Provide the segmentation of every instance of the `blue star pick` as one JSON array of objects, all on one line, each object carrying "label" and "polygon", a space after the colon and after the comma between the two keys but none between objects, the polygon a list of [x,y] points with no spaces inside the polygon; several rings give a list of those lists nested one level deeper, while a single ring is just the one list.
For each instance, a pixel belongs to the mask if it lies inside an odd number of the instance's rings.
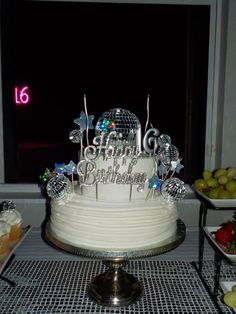
[{"label": "blue star pick", "polygon": [[65,172],[69,173],[67,174],[69,175],[73,175],[71,174],[75,173],[76,168],[76,164],[71,160],[69,164],[65,166]]},{"label": "blue star pick", "polygon": [[179,165],[178,163],[175,170],[178,174],[183,167],[184,169],[184,166],[183,165],[179,163]]},{"label": "blue star pick", "polygon": [[157,169],[160,176],[161,176],[167,173],[167,168],[162,164],[161,163],[159,167],[158,165],[158,169]]},{"label": "blue star pick", "polygon": [[57,174],[62,175],[65,171],[65,163],[55,163],[55,168],[54,172],[59,173]]},{"label": "blue star pick", "polygon": [[148,188],[151,189],[160,190],[161,188],[161,186],[163,182],[163,180],[159,179],[159,177],[154,175],[150,180],[149,178],[149,183]]},{"label": "blue star pick", "polygon": [[92,121],[94,118],[94,116],[93,115],[89,115],[87,119],[85,114],[83,110],[82,112],[81,110],[80,117],[74,120],[74,124],[75,123],[80,126],[80,130],[83,132],[85,129],[86,131],[87,124],[87,120],[88,120],[88,129],[93,129],[94,127],[92,123]]}]

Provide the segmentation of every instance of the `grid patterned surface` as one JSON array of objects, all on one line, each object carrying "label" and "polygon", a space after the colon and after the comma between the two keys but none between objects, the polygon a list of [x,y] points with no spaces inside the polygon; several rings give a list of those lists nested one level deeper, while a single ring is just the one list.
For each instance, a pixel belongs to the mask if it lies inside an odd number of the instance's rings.
[{"label": "grid patterned surface", "polygon": [[[139,279],[144,288],[144,295],[137,303],[124,308],[109,308],[96,305],[87,298],[86,288],[91,279],[95,276],[105,271],[105,267],[102,261],[64,261],[14,260],[3,276],[15,281],[18,284],[13,288],[3,281],[0,281],[0,309],[1,313],[35,313],[39,314],[44,313],[79,313],[122,314],[147,313],[151,314],[176,313],[187,314],[194,313],[198,314],[203,313],[220,313],[219,309],[207,293],[195,269],[189,261],[172,261],[138,260],[130,261],[125,269]],[[213,275],[213,261],[207,261],[204,266],[210,277]],[[228,278],[233,276],[233,269],[226,266],[224,270],[227,274]],[[223,313],[232,313],[229,309],[222,304],[219,299],[219,303]]]},{"label": "grid patterned surface", "polygon": [[[214,268],[213,264],[214,262],[213,261],[209,262],[210,261],[206,262],[207,261],[203,262],[202,275],[205,281],[211,292],[212,294],[214,290],[214,272],[213,268]],[[221,265],[220,280],[221,281],[236,281],[236,267],[227,263],[227,262],[223,260]],[[219,293],[217,297],[217,301],[221,308],[224,314],[226,310],[225,307],[222,303],[222,300],[223,296],[220,286],[219,289]],[[229,313],[235,313],[233,310]],[[196,265],[199,263],[195,263]]]}]

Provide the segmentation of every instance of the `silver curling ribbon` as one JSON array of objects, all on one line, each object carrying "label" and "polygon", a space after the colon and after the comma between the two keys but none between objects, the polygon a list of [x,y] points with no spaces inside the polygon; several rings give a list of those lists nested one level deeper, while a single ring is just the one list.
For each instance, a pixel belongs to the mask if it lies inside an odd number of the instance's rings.
[{"label": "silver curling ribbon", "polygon": [[158,145],[157,137],[158,137],[160,133],[158,129],[154,128],[152,128],[148,130],[144,136],[143,141],[143,146],[145,151],[149,154],[155,153],[157,149]]}]

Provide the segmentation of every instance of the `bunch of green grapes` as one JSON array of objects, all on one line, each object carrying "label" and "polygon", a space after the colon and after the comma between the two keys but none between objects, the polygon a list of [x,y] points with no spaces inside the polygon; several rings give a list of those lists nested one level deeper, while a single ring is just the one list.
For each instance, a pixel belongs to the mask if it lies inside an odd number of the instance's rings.
[{"label": "bunch of green grapes", "polygon": [[229,307],[234,308],[236,307],[236,285],[233,285],[231,289],[231,291],[225,293],[223,297],[224,303],[229,306]]},{"label": "bunch of green grapes", "polygon": [[229,168],[219,168],[214,171],[205,170],[203,173],[202,178],[199,178],[194,181],[194,187],[199,191],[203,193],[210,198],[215,199],[236,199],[236,167],[231,167]]}]

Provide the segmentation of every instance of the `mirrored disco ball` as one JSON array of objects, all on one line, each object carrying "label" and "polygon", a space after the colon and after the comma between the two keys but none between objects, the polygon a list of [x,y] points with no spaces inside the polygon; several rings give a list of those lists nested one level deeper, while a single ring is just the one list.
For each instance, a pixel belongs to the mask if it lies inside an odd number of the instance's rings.
[{"label": "mirrored disco ball", "polygon": [[138,131],[141,127],[141,125],[136,115],[125,109],[118,108],[114,108],[104,113],[99,119],[96,125],[95,130],[95,135],[100,135],[102,132],[109,133],[112,131],[116,131],[118,135],[122,135],[122,137],[117,136],[117,140],[113,141],[112,145],[120,144],[135,145],[136,143],[136,135]]},{"label": "mirrored disco ball", "polygon": [[164,182],[161,187],[161,193],[165,199],[172,202],[182,200],[180,199],[184,198],[186,192],[186,188],[184,182],[178,178],[174,177],[176,178],[170,178],[164,181]]},{"label": "mirrored disco ball", "polygon": [[79,143],[81,142],[82,134],[80,130],[79,129],[75,129],[71,131],[69,135],[69,139],[74,143]]},{"label": "mirrored disco ball", "polygon": [[49,180],[46,187],[48,195],[52,198],[56,200],[63,200],[67,199],[70,195],[72,191],[72,187],[71,182],[66,176],[62,175],[57,175]]},{"label": "mirrored disco ball", "polygon": [[165,134],[161,134],[158,138],[158,145],[161,147],[165,147],[166,144],[171,144],[171,139],[169,135]]},{"label": "mirrored disco ball", "polygon": [[163,147],[160,147],[158,151],[158,156],[162,163],[166,166],[170,166],[172,161],[178,161],[179,157],[179,152],[177,148],[177,147],[172,144],[167,144]]}]

